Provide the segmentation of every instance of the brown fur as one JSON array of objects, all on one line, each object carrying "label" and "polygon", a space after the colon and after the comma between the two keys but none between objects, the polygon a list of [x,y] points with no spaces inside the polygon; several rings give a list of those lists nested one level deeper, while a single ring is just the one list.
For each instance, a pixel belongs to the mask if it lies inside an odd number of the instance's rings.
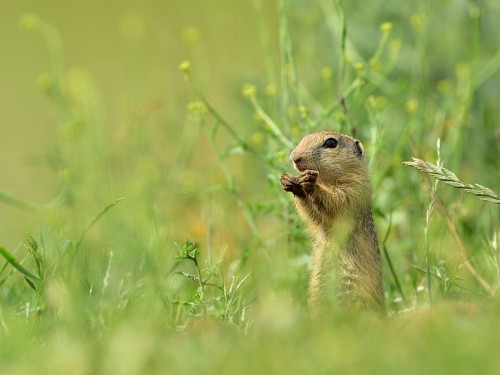
[{"label": "brown fur", "polygon": [[[382,283],[382,269],[378,238],[373,219],[372,200],[372,189],[362,144],[351,137],[337,132],[323,131],[305,136],[289,157],[300,174],[296,177],[288,173],[281,176],[282,189],[294,193],[295,205],[300,216],[307,223],[314,240],[313,246],[312,269],[309,287],[309,306],[314,307],[321,297],[322,274],[325,251],[332,247],[331,238],[341,247],[338,256],[338,265],[340,293],[341,300],[346,307],[364,307],[385,312],[385,302]],[[336,148],[324,148],[324,142],[329,138],[334,138],[337,142]],[[342,236],[346,237],[344,243],[337,241]]]}]

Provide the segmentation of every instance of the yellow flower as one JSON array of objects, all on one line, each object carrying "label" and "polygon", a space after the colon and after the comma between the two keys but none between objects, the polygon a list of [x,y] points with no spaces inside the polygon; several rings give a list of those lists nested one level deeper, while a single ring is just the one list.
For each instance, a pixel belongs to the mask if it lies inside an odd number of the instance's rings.
[{"label": "yellow flower", "polygon": [[409,113],[413,113],[417,111],[419,104],[418,100],[416,99],[409,99],[405,104],[405,110]]},{"label": "yellow flower", "polygon": [[439,92],[444,93],[450,91],[452,88],[452,84],[449,80],[445,79],[444,80],[440,80],[437,84],[436,87]]},{"label": "yellow flower", "polygon": [[325,80],[329,80],[332,78],[333,74],[333,70],[332,68],[327,66],[328,67],[324,67],[321,71],[321,77]]},{"label": "yellow flower", "polygon": [[376,96],[370,95],[367,100],[366,105],[374,109],[376,109],[380,110],[386,108],[388,104],[388,102],[386,98],[382,96]]},{"label": "yellow flower", "polygon": [[256,86],[252,84],[248,84],[248,83],[244,85],[242,89],[242,94],[243,96],[248,98],[255,97],[256,95]]},{"label": "yellow flower", "polygon": [[40,21],[39,17],[34,14],[26,14],[21,17],[19,21],[19,25],[23,28],[28,31],[32,31],[37,27],[39,26],[40,22]]},{"label": "yellow flower", "polygon": [[426,22],[426,19],[425,15],[421,14],[415,14],[410,17],[410,21],[412,25],[415,29],[419,29],[423,27],[424,26]]},{"label": "yellow flower", "polygon": [[191,62],[187,60],[183,62],[179,65],[179,68],[183,73],[188,74],[190,73],[191,67]]},{"label": "yellow flower", "polygon": [[358,73],[363,71],[363,70],[365,67],[363,63],[356,63],[355,65],[354,63],[354,68]]},{"label": "yellow flower", "polygon": [[253,134],[252,133],[250,140],[251,138],[251,142],[256,145],[262,144],[264,140],[264,136],[261,132],[257,132]]},{"label": "yellow flower", "polygon": [[270,84],[268,84],[265,88],[265,94],[270,97],[274,97],[276,94],[276,87],[274,85]]},{"label": "yellow flower", "polygon": [[385,22],[380,25],[380,30],[385,33],[387,33],[391,31],[393,27],[393,26],[392,22]]},{"label": "yellow flower", "polygon": [[206,113],[207,112],[207,108],[205,103],[201,101],[196,101],[189,103],[187,106],[187,108],[193,115],[200,116]]},{"label": "yellow flower", "polygon": [[306,106],[302,105],[300,107],[299,105],[299,110],[300,118],[303,120],[307,118],[309,114],[309,110]]}]

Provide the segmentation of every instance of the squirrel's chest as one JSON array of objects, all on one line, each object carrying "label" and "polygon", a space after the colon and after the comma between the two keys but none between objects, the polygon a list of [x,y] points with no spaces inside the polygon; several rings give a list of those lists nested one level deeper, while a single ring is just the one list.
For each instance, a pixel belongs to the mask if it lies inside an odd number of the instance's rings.
[{"label": "squirrel's chest", "polygon": [[340,249],[345,249],[352,238],[356,224],[356,220],[352,216],[348,215],[341,215],[332,222],[330,230],[328,235],[329,239],[329,242]]}]

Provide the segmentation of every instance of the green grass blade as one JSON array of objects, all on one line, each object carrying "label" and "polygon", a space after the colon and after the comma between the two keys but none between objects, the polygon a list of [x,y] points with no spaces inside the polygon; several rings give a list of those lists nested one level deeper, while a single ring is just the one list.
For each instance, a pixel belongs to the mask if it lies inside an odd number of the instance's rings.
[{"label": "green grass blade", "polygon": [[37,287],[36,286],[29,278],[25,276],[24,278],[27,283],[30,287],[32,289],[36,292],[37,291]]},{"label": "green grass blade", "polygon": [[27,278],[31,280],[40,281],[40,279],[36,276],[31,273],[23,267],[9,251],[2,247],[0,247],[0,254],[15,268],[20,272]]},{"label": "green grass blade", "polygon": [[55,272],[58,268],[62,261],[64,257],[67,253],[70,248],[73,244],[73,242],[69,240],[64,240],[62,246],[54,263],[51,268],[52,272]]},{"label": "green grass blade", "polygon": [[38,213],[49,211],[62,205],[66,201],[67,195],[67,190],[65,187],[55,198],[50,201],[46,203],[38,204],[30,202],[24,201],[15,197],[8,193],[0,191],[0,202],[17,208],[23,210]]},{"label": "green grass blade", "polygon": [[82,233],[79,239],[76,244],[75,249],[78,250],[82,241],[87,233],[102,216],[113,207],[125,199],[125,197],[121,197],[107,204],[101,212],[96,216]]}]

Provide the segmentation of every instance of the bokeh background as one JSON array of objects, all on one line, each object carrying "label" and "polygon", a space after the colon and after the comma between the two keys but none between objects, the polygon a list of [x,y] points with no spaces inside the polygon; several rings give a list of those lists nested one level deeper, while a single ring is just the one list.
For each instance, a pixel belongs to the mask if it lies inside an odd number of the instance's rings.
[{"label": "bokeh background", "polygon": [[[342,373],[498,373],[499,285],[499,206],[441,183],[401,163],[415,157],[444,165],[465,182],[482,184],[499,193],[500,109],[500,4],[497,0],[390,1],[266,1],[196,0],[94,1],[1,1],[0,9],[0,248],[18,261],[4,261],[0,269],[0,373],[142,373],[183,372]],[[313,324],[308,318],[304,302],[310,249],[309,237],[294,210],[291,197],[279,189],[279,174],[292,169],[287,155],[303,135],[318,129],[332,129],[355,135],[365,146],[374,186],[375,219],[382,243],[385,288],[390,318],[383,323],[366,316],[347,316],[333,306],[331,316]],[[198,268],[191,259],[194,246],[199,249]],[[200,286],[199,271],[209,284]]]},{"label": "bokeh background", "polygon": [[[115,140],[122,134],[133,113],[151,105],[152,125],[147,129],[162,138],[158,143],[166,160],[176,154],[181,146],[177,140],[185,133],[186,105],[190,100],[187,86],[177,67],[184,60],[196,60],[198,78],[206,94],[216,105],[223,105],[226,113],[239,122],[242,117],[239,91],[242,83],[264,75],[265,60],[257,23],[263,22],[275,33],[277,23],[275,5],[264,5],[260,21],[251,2],[218,2],[214,3],[186,2],[110,2],[104,5],[81,2],[63,3],[57,1],[44,3],[7,1],[2,4],[1,40],[2,46],[1,98],[3,103],[1,114],[1,189],[21,199],[35,203],[43,203],[52,199],[56,188],[55,174],[43,163],[48,149],[59,140],[57,113],[39,87],[44,74],[53,72],[50,52],[44,40],[26,31],[21,22],[22,15],[35,14],[55,28],[63,44],[64,62],[69,75],[73,74],[73,81],[84,80],[92,92],[94,108],[99,117],[99,123],[106,135]],[[37,218],[2,204],[1,219],[5,244],[13,247],[25,234],[37,229]],[[272,49],[277,48],[275,39]]]}]

